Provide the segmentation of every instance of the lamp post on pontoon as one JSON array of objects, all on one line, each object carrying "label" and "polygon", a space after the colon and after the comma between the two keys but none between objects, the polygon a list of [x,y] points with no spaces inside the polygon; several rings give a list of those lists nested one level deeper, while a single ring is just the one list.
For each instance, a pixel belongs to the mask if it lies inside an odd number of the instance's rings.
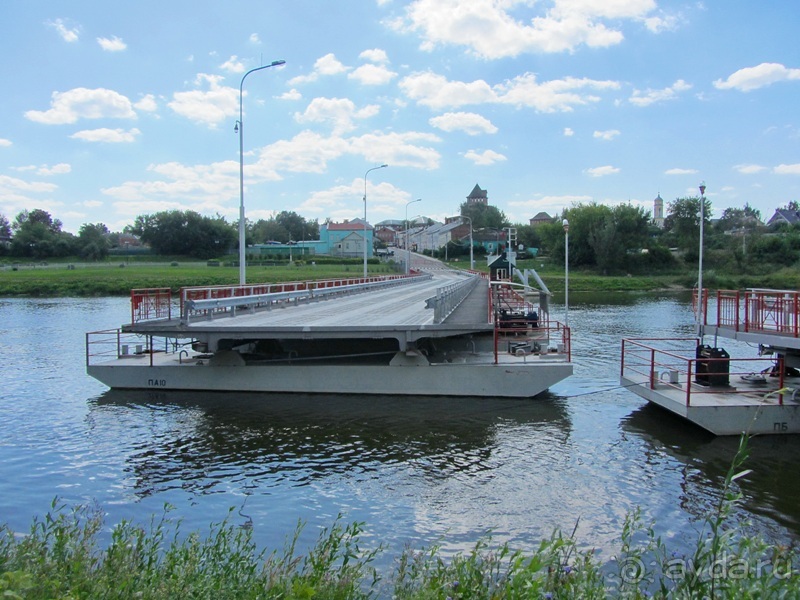
[{"label": "lamp post on pontoon", "polygon": [[568,236],[569,228],[569,224],[567,219],[563,219],[562,223],[565,234],[565,327],[569,327],[569,302],[568,298],[569,290],[569,234]]},{"label": "lamp post on pontoon", "polygon": [[364,195],[363,199],[364,203],[364,242],[363,265],[363,275],[366,280],[367,276],[367,176],[370,171],[388,167],[388,164],[382,164],[382,165],[368,169],[365,173],[364,178]]},{"label": "lamp post on pontoon", "polygon": [[701,335],[701,344],[702,342],[703,320],[703,257],[704,235],[705,195],[706,185],[704,181],[699,184],[700,196],[700,204],[699,215],[700,219],[699,234],[698,288],[697,307],[697,323],[698,331]]},{"label": "lamp post on pontoon", "polygon": [[277,60],[265,65],[249,70],[243,76],[240,83],[239,106],[239,119],[236,123],[235,130],[239,135],[240,181],[239,242],[239,281],[240,285],[245,285],[246,281],[245,246],[246,248],[245,235],[245,220],[243,170],[243,108],[242,103],[243,91],[243,87],[245,79],[250,73],[268,68],[285,64],[285,60]]},{"label": "lamp post on pontoon", "polygon": [[423,199],[419,198],[407,203],[405,209],[405,242],[406,258],[405,273],[407,276],[410,272],[410,250],[408,246],[408,240],[409,242],[408,233],[409,226],[408,219],[408,209],[409,205],[420,201]]}]

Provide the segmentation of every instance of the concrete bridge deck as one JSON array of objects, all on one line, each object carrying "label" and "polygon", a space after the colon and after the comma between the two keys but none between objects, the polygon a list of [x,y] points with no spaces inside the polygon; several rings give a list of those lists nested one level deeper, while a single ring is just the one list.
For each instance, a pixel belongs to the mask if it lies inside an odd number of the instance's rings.
[{"label": "concrete bridge deck", "polygon": [[430,276],[383,288],[371,289],[324,298],[281,303],[275,307],[252,310],[240,310],[236,315],[211,313],[206,317],[191,318],[188,322],[177,320],[143,322],[124,327],[126,331],[155,335],[186,337],[203,333],[246,332],[263,338],[278,334],[297,338],[329,333],[365,338],[392,332],[426,332],[446,336],[471,332],[490,331],[493,327],[489,320],[488,281],[482,278],[478,279],[474,287],[453,312],[441,323],[435,323],[433,308],[429,308],[427,300],[437,295],[437,289],[468,279],[466,273],[443,267],[438,261],[427,260],[415,264],[415,268]]}]

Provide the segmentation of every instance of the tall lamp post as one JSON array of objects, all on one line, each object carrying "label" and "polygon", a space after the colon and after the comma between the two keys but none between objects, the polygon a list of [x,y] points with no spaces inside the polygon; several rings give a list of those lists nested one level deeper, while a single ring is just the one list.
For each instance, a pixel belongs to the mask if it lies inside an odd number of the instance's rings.
[{"label": "tall lamp post", "polygon": [[474,257],[473,252],[474,248],[473,237],[473,222],[470,216],[461,215],[461,218],[468,219],[470,224],[470,270],[474,270]]},{"label": "tall lamp post", "polygon": [[568,298],[569,290],[569,234],[568,236],[569,228],[569,224],[567,219],[563,219],[562,223],[565,234],[565,327],[569,327],[569,300]]},{"label": "tall lamp post", "polygon": [[405,273],[407,276],[410,272],[410,254],[408,232],[409,228],[408,217],[408,209],[409,205],[420,201],[423,199],[419,198],[407,203],[405,209],[405,242],[406,258]]},{"label": "tall lamp post", "polygon": [[267,64],[247,71],[243,76],[240,83],[239,106],[239,119],[236,124],[234,129],[239,135],[240,178],[240,199],[239,232],[239,281],[240,285],[246,285],[246,265],[245,250],[246,246],[245,235],[244,181],[243,174],[243,105],[242,101],[243,95],[243,87],[245,79],[251,73],[268,68],[285,64],[285,60],[277,60]]},{"label": "tall lamp post", "polygon": [[382,165],[368,169],[365,173],[364,178],[364,195],[363,199],[364,203],[364,242],[363,265],[363,275],[366,280],[367,276],[367,205],[367,176],[371,171],[388,167],[388,164],[382,164]]},{"label": "tall lamp post", "polygon": [[[699,215],[700,219],[699,236],[698,294],[697,321],[698,333],[702,333],[703,327],[703,262],[704,230],[705,198],[704,196],[706,188],[705,182],[701,181],[699,185],[700,195],[700,206]],[[701,336],[701,344],[702,342],[702,334]]]}]

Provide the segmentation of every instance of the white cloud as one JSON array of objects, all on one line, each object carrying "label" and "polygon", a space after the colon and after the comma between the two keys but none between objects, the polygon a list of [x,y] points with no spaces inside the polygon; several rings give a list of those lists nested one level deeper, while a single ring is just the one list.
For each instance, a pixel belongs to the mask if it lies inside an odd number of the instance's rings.
[{"label": "white cloud", "polygon": [[330,53],[318,59],[315,63],[315,71],[323,75],[333,75],[345,72],[349,70],[349,68],[345,66],[337,59],[333,53]]},{"label": "white cloud", "polygon": [[36,182],[32,182],[3,175],[0,175],[0,199],[5,200],[12,196],[16,196],[18,192],[27,193],[49,193],[55,191],[58,186],[52,183]]},{"label": "white cloud", "polygon": [[352,72],[348,74],[348,78],[358,81],[364,85],[382,85],[388,83],[397,76],[397,73],[390,70],[382,65],[366,64],[357,68]]},{"label": "white cloud", "polygon": [[111,37],[113,38],[97,38],[96,40],[102,49],[109,52],[117,52],[124,51],[127,47],[127,46],[122,39],[116,36]]},{"label": "white cloud", "polygon": [[593,136],[596,139],[600,139],[606,141],[611,141],[622,133],[618,130],[606,130],[604,131],[594,131]]},{"label": "white cloud", "polygon": [[585,172],[592,177],[601,177],[618,173],[622,170],[620,168],[607,165],[606,166],[596,167],[587,169]]},{"label": "white cloud", "polygon": [[406,95],[420,104],[436,109],[474,104],[509,104],[519,107],[532,108],[540,113],[571,112],[574,106],[587,104],[601,100],[596,96],[589,94],[588,90],[619,89],[618,82],[586,79],[568,78],[538,83],[534,74],[527,73],[492,87],[482,79],[471,82],[449,81],[443,76],[430,72],[414,73],[400,81],[399,86]]},{"label": "white cloud", "polygon": [[498,128],[487,119],[479,114],[468,112],[449,112],[444,114],[430,119],[429,122],[432,126],[447,132],[462,131],[470,135],[477,135],[482,133],[493,134],[497,132]]},{"label": "white cloud", "polygon": [[360,53],[359,58],[375,63],[388,63],[388,58],[387,54],[383,49],[374,49],[366,50]]},{"label": "white cloud", "polygon": [[12,143],[10,140],[2,138],[0,138],[0,147],[9,147],[13,144]]},{"label": "white cloud", "polygon": [[563,135],[566,137],[570,137],[574,136],[574,132],[575,133],[573,129],[569,127],[565,127],[563,131]]},{"label": "white cloud", "polygon": [[749,92],[781,81],[800,80],[800,69],[787,68],[783,65],[778,63],[762,63],[754,67],[744,68],[733,73],[725,80],[714,80],[714,87],[724,90],[731,89],[736,89],[743,92]]},{"label": "white cloud", "polygon": [[487,166],[495,164],[495,163],[507,160],[507,157],[501,154],[491,150],[487,150],[481,153],[474,150],[469,150],[464,154],[465,158],[471,161],[476,165],[483,166]]},{"label": "white cloud", "polygon": [[[129,206],[134,214],[170,208],[191,208],[201,213],[201,207],[216,207],[208,212],[223,211],[225,206],[220,203],[238,197],[238,161],[225,161],[208,165],[196,165],[188,166],[173,162],[148,166],[148,171],[159,175],[163,179],[138,182],[128,181],[118,186],[100,189],[102,193],[125,203],[136,203]],[[248,172],[249,183],[255,183],[249,176]],[[118,209],[125,209],[122,205],[118,205]]]},{"label": "white cloud", "polygon": [[311,101],[304,112],[295,114],[295,120],[300,123],[330,123],[334,134],[340,134],[350,131],[355,128],[354,119],[363,119],[371,117],[379,112],[379,107],[375,105],[370,105],[361,109],[357,109],[354,103],[349,99],[333,98],[323,98],[319,97]]},{"label": "white cloud", "polygon": [[277,99],[294,101],[301,100],[303,96],[297,89],[293,88],[277,97],[279,98]]},{"label": "white cloud", "polygon": [[318,80],[320,76],[331,76],[349,71],[350,69],[337,60],[333,53],[328,53],[315,61],[314,68],[310,74],[295,77],[289,80],[289,85],[300,85],[313,82]]},{"label": "white cloud", "polygon": [[430,51],[439,45],[456,45],[467,46],[473,54],[492,59],[517,56],[522,53],[536,53],[570,52],[582,45],[590,47],[608,47],[622,43],[623,33],[610,27],[602,21],[644,21],[650,31],[662,30],[671,22],[667,16],[652,14],[656,7],[655,0],[609,0],[602,2],[587,0],[553,0],[548,4],[514,0],[415,0],[406,7],[404,17],[386,23],[393,29],[418,33],[422,38],[421,49]]},{"label": "white cloud", "polygon": [[672,168],[665,171],[665,175],[686,175],[695,174],[698,172],[696,169],[676,168]]},{"label": "white cloud", "polygon": [[643,19],[645,26],[650,32],[658,34],[664,31],[673,31],[677,29],[681,21],[680,16],[661,13],[661,14],[648,17]]},{"label": "white cloud", "polygon": [[781,164],[773,168],[774,173],[779,174],[800,175],[800,163],[793,164]]},{"label": "white cloud", "polygon": [[676,99],[679,93],[690,90],[692,86],[683,80],[677,80],[673,85],[663,89],[658,90],[648,89],[646,91],[634,90],[633,94],[628,101],[637,106],[648,106],[655,103]]},{"label": "white cloud", "polygon": [[137,109],[146,112],[155,112],[158,108],[155,98],[152,94],[146,94],[138,101],[133,106]]},{"label": "white cloud", "polygon": [[244,64],[240,61],[236,55],[232,55],[229,59],[220,65],[219,69],[233,73],[244,73],[245,69]]},{"label": "white cloud", "polygon": [[195,85],[202,86],[207,83],[208,90],[196,90],[185,92],[177,92],[173,94],[173,100],[167,104],[176,113],[198,123],[202,123],[214,127],[219,123],[230,117],[238,114],[239,98],[237,89],[220,85],[221,77],[207,74],[198,74],[195,81]]},{"label": "white cloud", "polygon": [[261,44],[260,36],[256,33],[252,33],[249,37],[249,41],[254,44]]},{"label": "white cloud", "polygon": [[64,41],[71,43],[77,42],[79,38],[80,27],[76,25],[67,24],[64,19],[59,18],[48,22],[45,24],[53,28],[54,28]]},{"label": "white cloud", "polygon": [[734,170],[742,174],[756,174],[767,170],[767,167],[759,165],[753,164],[744,164],[733,166]]},{"label": "white cloud", "polygon": [[36,174],[43,176],[49,176],[65,174],[70,173],[72,169],[70,165],[66,163],[60,163],[52,166],[43,165],[37,169]]},{"label": "white cloud", "polygon": [[99,128],[99,129],[79,131],[71,135],[70,138],[90,142],[119,143],[130,143],[135,141],[137,136],[141,133],[139,129],[133,128],[127,131],[120,129]]},{"label": "white cloud", "polygon": [[80,118],[90,119],[109,118],[135,119],[136,115],[128,98],[112,90],[101,88],[95,89],[75,88],[66,92],[53,92],[50,109],[46,111],[38,111],[32,110],[25,112],[25,117],[32,121],[49,125],[56,124],[68,124],[76,122]]}]

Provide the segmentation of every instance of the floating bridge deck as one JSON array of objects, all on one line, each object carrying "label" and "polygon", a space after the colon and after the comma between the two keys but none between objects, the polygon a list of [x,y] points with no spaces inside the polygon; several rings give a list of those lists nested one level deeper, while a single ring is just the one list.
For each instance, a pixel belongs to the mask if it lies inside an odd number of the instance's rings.
[{"label": "floating bridge deck", "polygon": [[[183,298],[179,309],[148,306],[152,299],[143,299],[137,306],[148,309],[145,318],[134,312],[131,324],[123,327],[125,331],[160,336],[182,336],[211,332],[224,333],[246,332],[267,337],[277,333],[284,337],[305,337],[318,335],[357,337],[394,336],[403,331],[403,338],[449,336],[473,332],[492,331],[493,327],[489,313],[489,281],[482,277],[448,269],[433,269],[408,277],[400,277],[388,280],[355,280],[328,287],[317,284],[299,289],[296,283],[290,290],[275,286],[238,297],[227,292],[236,288],[194,288]],[[170,314],[164,319],[166,309]]]}]

